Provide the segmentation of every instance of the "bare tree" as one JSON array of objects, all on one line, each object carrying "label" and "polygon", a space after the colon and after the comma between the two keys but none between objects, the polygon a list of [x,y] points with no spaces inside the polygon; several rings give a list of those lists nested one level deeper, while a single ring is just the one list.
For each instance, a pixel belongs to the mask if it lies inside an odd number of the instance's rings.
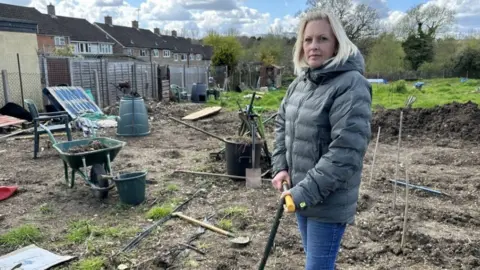
[{"label": "bare tree", "polygon": [[416,33],[420,29],[429,36],[434,37],[440,32],[448,29],[449,26],[455,22],[455,11],[450,9],[433,4],[419,4],[408,10],[406,16],[404,16],[396,26],[398,34],[403,37]]},{"label": "bare tree", "polygon": [[229,28],[225,31],[225,34],[228,36],[239,36],[240,34],[239,30],[237,28],[231,27]]},{"label": "bare tree", "polygon": [[374,36],[378,34],[379,24],[379,18],[377,10],[365,4],[356,4],[351,0],[307,0],[307,10],[316,9],[328,10],[337,16],[344,26],[347,35],[354,43],[362,39]]},{"label": "bare tree", "polygon": [[284,34],[284,30],[282,26],[280,25],[276,25],[278,26],[270,26],[269,29],[269,34],[276,36],[283,36]]}]

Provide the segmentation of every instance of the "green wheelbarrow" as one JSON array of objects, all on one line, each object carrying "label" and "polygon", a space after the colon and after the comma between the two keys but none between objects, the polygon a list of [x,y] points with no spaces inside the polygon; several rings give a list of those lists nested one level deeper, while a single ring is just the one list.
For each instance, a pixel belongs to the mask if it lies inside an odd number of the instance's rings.
[{"label": "green wheelbarrow", "polygon": [[[120,151],[126,144],[126,142],[104,137],[93,137],[85,139],[75,140],[63,142],[57,142],[48,128],[43,126],[47,133],[53,145],[53,148],[56,149],[64,163],[65,177],[66,182],[69,187],[73,188],[75,181],[75,174],[78,173],[86,183],[94,192],[95,196],[102,199],[108,197],[108,191],[116,185],[109,182],[114,178],[112,173],[111,164]],[[75,148],[80,148],[91,145],[94,143],[100,143],[104,147],[100,149],[94,149],[86,151],[75,152],[69,151]],[[71,177],[69,177],[69,166],[71,169]],[[91,167],[89,176],[87,168]]]}]

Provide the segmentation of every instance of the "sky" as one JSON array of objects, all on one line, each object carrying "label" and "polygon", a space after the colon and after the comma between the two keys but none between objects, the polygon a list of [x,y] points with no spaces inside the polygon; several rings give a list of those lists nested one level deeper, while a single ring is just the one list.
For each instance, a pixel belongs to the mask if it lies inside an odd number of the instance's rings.
[{"label": "sky", "polygon": [[[41,12],[46,13],[48,4],[52,3],[56,8],[56,15],[84,18],[91,22],[103,22],[106,15],[112,16],[114,24],[118,25],[131,26],[132,20],[138,20],[141,28],[152,29],[158,26],[163,34],[170,34],[172,30],[188,35],[200,37],[209,30],[224,32],[231,28],[235,28],[241,34],[258,36],[267,33],[272,29],[280,29],[284,32],[294,33],[299,19],[294,14],[306,8],[306,0],[0,0],[3,3],[35,7]],[[396,22],[403,16],[408,9],[420,3],[434,3],[441,6],[447,5],[457,11],[456,31],[465,33],[471,31],[480,32],[480,0],[353,0],[353,2],[359,2],[367,4],[377,9],[382,22],[388,25]]]}]

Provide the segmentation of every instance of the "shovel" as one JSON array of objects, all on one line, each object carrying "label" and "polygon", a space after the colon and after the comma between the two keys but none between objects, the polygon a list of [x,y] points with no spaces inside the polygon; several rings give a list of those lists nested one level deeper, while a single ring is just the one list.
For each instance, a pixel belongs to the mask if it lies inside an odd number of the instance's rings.
[{"label": "shovel", "polygon": [[176,216],[186,220],[197,225],[199,225],[205,228],[218,233],[222,234],[231,238],[230,241],[233,244],[238,246],[242,246],[247,245],[250,241],[249,237],[237,237],[232,233],[219,228],[212,225],[195,219],[185,215],[181,212],[174,212],[171,216]]},{"label": "shovel", "polygon": [[255,168],[255,159],[256,153],[255,149],[256,143],[255,139],[256,137],[256,123],[253,115],[251,115],[252,123],[252,132],[251,130],[252,138],[252,167],[251,169],[247,168],[246,171],[246,187],[249,188],[261,188],[262,183],[261,176],[261,169],[259,168]]}]

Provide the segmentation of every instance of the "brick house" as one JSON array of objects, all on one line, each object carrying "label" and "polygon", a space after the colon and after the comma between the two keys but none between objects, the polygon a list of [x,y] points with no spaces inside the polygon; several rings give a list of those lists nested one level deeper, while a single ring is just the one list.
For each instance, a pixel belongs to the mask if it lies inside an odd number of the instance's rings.
[{"label": "brick house", "polygon": [[103,23],[94,23],[98,28],[102,30],[114,40],[115,44],[113,50],[115,54],[123,54],[134,57],[137,59],[148,62],[152,61],[161,65],[184,65],[188,66],[209,65],[212,53],[212,49],[210,47],[194,44],[188,39],[177,36],[176,31],[172,31],[172,36],[161,35],[159,28],[155,28],[153,32],[147,29],[139,28],[138,21],[132,21],[131,27],[114,25],[110,16],[106,16]]},{"label": "brick house", "polygon": [[37,23],[37,33],[36,31],[39,52],[52,52],[56,45],[63,46],[69,43],[69,36],[66,30],[60,25],[49,17],[41,13],[34,8],[5,4],[0,4],[0,17],[14,19],[27,20],[32,21]]},{"label": "brick house", "polygon": [[56,48],[63,48],[68,45],[74,45],[74,54],[78,55],[105,54],[113,54],[113,49],[114,41],[110,40],[104,33],[84,19],[59,16],[55,15],[55,7],[51,4],[47,6],[48,14],[43,14],[34,8],[4,4],[0,4],[0,17],[15,19],[29,20],[38,23],[37,31],[38,53],[47,55],[54,53]]},{"label": "brick house", "polygon": [[160,34],[159,28],[154,28],[154,34],[158,36],[162,40],[166,43],[171,45],[163,50],[164,62],[169,65],[205,66],[209,66],[213,52],[213,48],[210,46],[206,46],[199,44],[194,44],[189,38],[178,37],[176,31],[172,31],[170,36]]},{"label": "brick house", "polygon": [[65,33],[68,33],[68,44],[72,45],[74,50],[74,55],[82,55],[86,57],[93,55],[113,55],[113,47],[115,43],[109,36],[105,34],[85,19],[81,18],[58,16],[55,13],[55,7],[51,3],[48,7],[48,14],[43,16],[49,16],[52,20],[61,25]]}]

